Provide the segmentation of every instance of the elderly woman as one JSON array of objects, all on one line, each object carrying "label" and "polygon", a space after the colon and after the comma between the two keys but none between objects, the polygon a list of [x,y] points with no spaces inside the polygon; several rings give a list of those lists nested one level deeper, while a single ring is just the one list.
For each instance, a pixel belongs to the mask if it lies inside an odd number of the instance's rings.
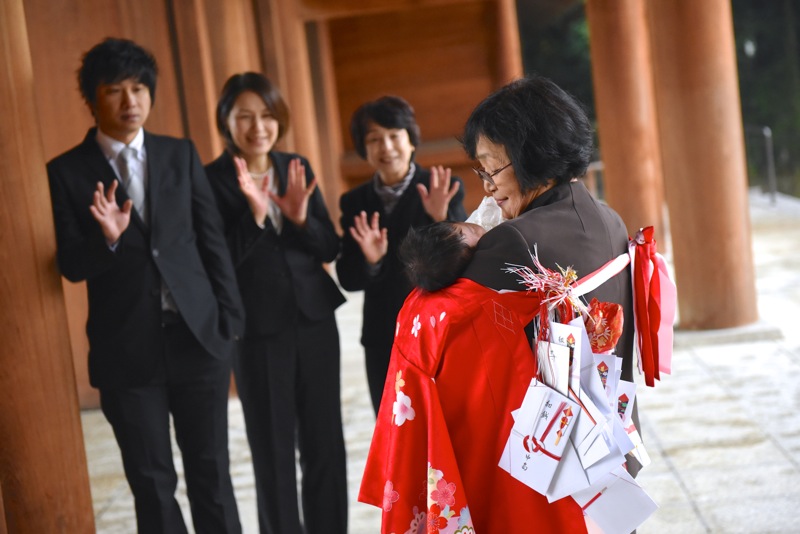
[{"label": "elderly woman", "polygon": [[[483,100],[471,114],[462,137],[467,152],[482,165],[476,172],[508,220],[482,235],[462,276],[451,285],[434,292],[416,290],[409,296],[400,312],[389,374],[358,499],[383,508],[382,532],[415,531],[425,525],[448,532],[582,532],[586,529],[581,508],[571,497],[549,503],[546,497],[519,482],[499,466],[513,422],[510,412],[517,408],[537,370],[526,327],[539,312],[541,294],[497,289],[521,289],[515,276],[504,271],[507,262],[535,267],[529,253],[535,250],[543,267],[556,271],[558,266],[573,266],[579,276],[588,274],[627,250],[627,231],[617,213],[593,198],[576,178],[585,172],[593,148],[590,124],[579,103],[548,79],[535,77],[512,82]],[[590,294],[601,300],[622,303],[627,313],[631,308],[630,277],[626,269]],[[624,377],[631,375],[630,330],[620,353],[624,359]],[[456,242],[456,249],[469,249],[463,237]],[[437,238],[442,243],[451,238],[449,232]]]},{"label": "elderly woman", "polygon": [[[340,403],[340,346],[334,311],[345,300],[323,265],[338,256],[340,244],[309,162],[301,156],[273,149],[289,127],[289,111],[278,89],[263,74],[248,72],[230,77],[224,85],[217,107],[217,127],[226,144],[226,151],[205,168],[223,218],[247,317],[245,335],[240,353],[234,359],[234,370],[254,466],[260,532],[301,533],[345,533],[347,529],[346,461]],[[302,472],[302,518],[298,508],[295,448],[299,449]]]},{"label": "elderly woman", "polygon": [[[628,249],[628,232],[619,215],[607,205],[593,198],[578,177],[586,172],[592,152],[592,131],[590,123],[580,103],[550,80],[542,77],[531,77],[512,82],[488,97],[475,108],[467,122],[462,139],[466,152],[482,166],[474,170],[483,182],[484,190],[495,199],[507,221],[486,234],[479,243],[474,260],[463,276],[496,289],[519,289],[518,281],[500,269],[515,252],[511,247],[519,233],[544,266],[550,269],[572,266],[579,277],[587,275]],[[585,297],[621,304],[625,311],[625,331],[617,347],[617,353],[624,358],[622,379],[632,380],[632,297],[629,271],[625,270]]]},{"label": "elderly woman", "polygon": [[351,137],[357,153],[371,165],[375,172],[371,180],[343,194],[340,200],[342,228],[344,232],[342,253],[336,264],[339,282],[346,291],[365,291],[361,342],[364,347],[368,384],[374,409],[377,414],[385,381],[394,337],[396,317],[412,287],[404,272],[398,253],[399,246],[409,229],[444,220],[463,221],[466,217],[463,205],[463,185],[458,177],[451,177],[451,170],[440,167],[425,169],[414,162],[415,152],[420,143],[420,131],[412,108],[404,99],[394,96],[386,96],[359,106],[351,120]]}]

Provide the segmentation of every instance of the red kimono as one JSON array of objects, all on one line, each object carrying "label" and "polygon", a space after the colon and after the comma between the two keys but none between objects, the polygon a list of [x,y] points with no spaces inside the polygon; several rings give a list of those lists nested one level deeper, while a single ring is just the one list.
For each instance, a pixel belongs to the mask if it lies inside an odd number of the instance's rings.
[{"label": "red kimono", "polygon": [[574,533],[586,531],[582,510],[570,496],[549,505],[546,498],[520,482],[497,465],[513,424],[510,412],[518,408],[535,372],[535,362],[523,328],[540,309],[536,293],[500,293],[462,278],[456,284],[432,294],[415,290],[410,294],[398,316],[396,336],[381,405],[358,500],[383,508],[382,533],[470,533],[487,534],[511,532]]}]

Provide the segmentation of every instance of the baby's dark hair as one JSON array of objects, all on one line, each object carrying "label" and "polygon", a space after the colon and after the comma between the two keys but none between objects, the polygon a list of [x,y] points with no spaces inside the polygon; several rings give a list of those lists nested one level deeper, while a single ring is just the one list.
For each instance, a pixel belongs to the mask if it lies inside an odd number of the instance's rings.
[{"label": "baby's dark hair", "polygon": [[460,230],[453,222],[443,221],[416,228],[411,228],[399,248],[399,256],[404,265],[405,273],[412,284],[426,291],[432,292],[453,284],[462,274],[471,260],[475,249],[466,243]]}]

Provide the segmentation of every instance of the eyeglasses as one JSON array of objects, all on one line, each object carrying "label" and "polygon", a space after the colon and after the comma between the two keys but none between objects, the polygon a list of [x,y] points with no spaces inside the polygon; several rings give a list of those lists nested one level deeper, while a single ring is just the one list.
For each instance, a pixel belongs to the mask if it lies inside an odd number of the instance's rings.
[{"label": "eyeglasses", "polygon": [[512,165],[512,163],[508,163],[508,164],[502,167],[491,172],[487,172],[485,169],[472,168],[475,173],[477,174],[480,179],[486,182],[492,186],[496,185],[493,179],[493,177],[497,175],[505,169]]}]

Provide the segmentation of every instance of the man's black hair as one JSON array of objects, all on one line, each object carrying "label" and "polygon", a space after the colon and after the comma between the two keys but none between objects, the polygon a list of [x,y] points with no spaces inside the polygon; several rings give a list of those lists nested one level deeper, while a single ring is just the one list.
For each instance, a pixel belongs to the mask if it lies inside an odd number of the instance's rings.
[{"label": "man's black hair", "polygon": [[93,108],[96,102],[97,88],[102,84],[113,84],[129,79],[133,79],[147,86],[150,93],[151,103],[155,103],[155,93],[157,77],[157,65],[154,56],[148,51],[130,40],[113,38],[107,38],[84,54],[81,66],[78,72],[78,81],[81,94],[88,105]]}]

